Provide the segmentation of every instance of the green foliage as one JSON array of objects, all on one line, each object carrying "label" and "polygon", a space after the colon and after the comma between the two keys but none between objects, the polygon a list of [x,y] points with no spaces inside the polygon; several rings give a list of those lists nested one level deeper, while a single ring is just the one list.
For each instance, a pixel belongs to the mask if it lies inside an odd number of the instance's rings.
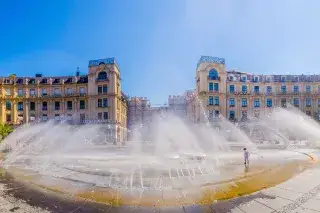
[{"label": "green foliage", "polygon": [[12,74],[8,76],[10,77],[8,78],[16,78],[16,74]]},{"label": "green foliage", "polygon": [[0,124],[0,140],[1,140],[7,136],[12,132],[13,132],[13,127],[9,125],[5,124]]}]

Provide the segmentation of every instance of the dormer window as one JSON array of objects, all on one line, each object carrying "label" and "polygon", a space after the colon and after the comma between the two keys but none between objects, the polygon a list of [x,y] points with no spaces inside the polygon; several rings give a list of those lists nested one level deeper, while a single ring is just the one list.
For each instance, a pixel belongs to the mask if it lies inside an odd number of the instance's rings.
[{"label": "dormer window", "polygon": [[311,76],[307,76],[306,80],[309,82],[311,81]]},{"label": "dormer window", "polygon": [[60,83],[60,79],[54,79],[53,84],[59,84]]},{"label": "dormer window", "polygon": [[229,81],[234,81],[234,76],[230,75],[231,76],[228,76]]},{"label": "dormer window", "polygon": [[243,75],[245,76],[241,76],[241,80],[242,82],[246,82],[247,80],[247,76]]},{"label": "dormer window", "polygon": [[64,83],[66,84],[71,83],[72,83],[72,78],[68,78]]},{"label": "dormer window", "polygon": [[35,84],[36,83],[35,79],[30,79],[28,83],[29,84]]},{"label": "dormer window", "polygon": [[271,76],[266,76],[266,80],[267,82],[271,82]]},{"label": "dormer window", "polygon": [[286,80],[286,76],[281,76],[281,82],[285,82]]},{"label": "dormer window", "polygon": [[23,79],[19,78],[21,79],[17,79],[16,83],[19,84],[23,84]]},{"label": "dormer window", "polygon": [[4,79],[4,84],[10,84],[10,79]]},{"label": "dormer window", "polygon": [[48,80],[46,79],[42,79],[40,83],[43,84],[47,84],[48,82]]},{"label": "dormer window", "polygon": [[254,76],[253,81],[255,82],[259,82],[259,76]]}]

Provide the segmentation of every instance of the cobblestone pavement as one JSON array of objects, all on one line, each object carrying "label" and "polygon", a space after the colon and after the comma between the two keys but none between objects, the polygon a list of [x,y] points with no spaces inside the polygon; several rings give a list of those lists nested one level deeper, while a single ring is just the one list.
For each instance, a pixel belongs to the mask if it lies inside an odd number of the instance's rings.
[{"label": "cobblestone pavement", "polygon": [[51,212],[68,212],[73,213],[92,212],[127,213],[131,212],[138,213],[145,213],[149,212],[162,213],[203,213],[272,213],[320,213],[320,165],[305,171],[292,179],[279,185],[245,196],[226,201],[220,201],[208,206],[198,206],[200,205],[188,206],[155,208],[135,207],[130,207],[124,206],[115,208],[91,203],[87,201],[77,201],[71,198],[59,199],[51,192],[46,191],[40,192],[16,183],[6,182],[0,181],[0,212],[10,212],[25,213],[34,212],[44,213]]}]

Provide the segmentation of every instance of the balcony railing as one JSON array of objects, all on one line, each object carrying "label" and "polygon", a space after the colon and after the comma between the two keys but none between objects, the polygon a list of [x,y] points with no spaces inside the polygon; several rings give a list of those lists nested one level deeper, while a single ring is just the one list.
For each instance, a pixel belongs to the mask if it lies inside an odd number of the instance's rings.
[{"label": "balcony railing", "polygon": [[97,82],[105,82],[109,81],[109,78],[106,76],[101,76],[97,78],[96,81]]},{"label": "balcony railing", "polygon": [[209,80],[214,80],[219,81],[222,79],[219,77],[207,76],[208,81]]},{"label": "balcony railing", "polygon": [[44,106],[42,108],[43,111],[47,111],[48,109],[48,107]]}]

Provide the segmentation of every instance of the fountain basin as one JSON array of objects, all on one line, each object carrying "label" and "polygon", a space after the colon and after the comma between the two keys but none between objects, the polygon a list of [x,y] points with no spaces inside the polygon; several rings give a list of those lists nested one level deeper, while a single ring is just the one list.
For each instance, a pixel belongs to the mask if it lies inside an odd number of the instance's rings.
[{"label": "fountain basin", "polygon": [[[139,172],[133,174],[132,184],[130,186],[130,170],[121,169],[121,166],[117,165],[117,169],[108,167],[117,162],[113,159],[119,160],[123,158],[119,156],[108,161],[95,158],[88,160],[88,155],[78,161],[92,164],[87,167],[83,165],[68,164],[66,160],[52,168],[52,172],[36,171],[29,168],[23,168],[18,164],[8,167],[6,172],[14,176],[16,181],[21,181],[35,188],[45,188],[59,193],[62,195],[67,194],[80,199],[88,199],[108,205],[174,206],[177,205],[200,204],[207,204],[216,200],[227,199],[251,193],[267,187],[273,186],[289,179],[314,163],[308,155],[305,155],[298,151],[273,151],[271,152],[262,152],[258,154],[263,155],[263,159],[259,159],[258,155],[251,157],[254,162],[249,168],[242,166],[242,153],[231,153],[222,157],[225,162],[229,162],[210,172],[206,170],[202,173],[188,174],[187,170],[179,171],[175,173],[171,169],[171,174],[163,167],[155,166],[147,160],[142,168],[142,177]],[[124,166],[134,158],[125,158]],[[311,155],[315,155],[312,150],[302,150]],[[213,156],[209,156],[206,160],[210,160]],[[182,169],[176,163],[177,168]],[[44,160],[40,156],[39,160]],[[95,169],[91,166],[95,164]],[[237,162],[240,158],[241,163]]]}]

